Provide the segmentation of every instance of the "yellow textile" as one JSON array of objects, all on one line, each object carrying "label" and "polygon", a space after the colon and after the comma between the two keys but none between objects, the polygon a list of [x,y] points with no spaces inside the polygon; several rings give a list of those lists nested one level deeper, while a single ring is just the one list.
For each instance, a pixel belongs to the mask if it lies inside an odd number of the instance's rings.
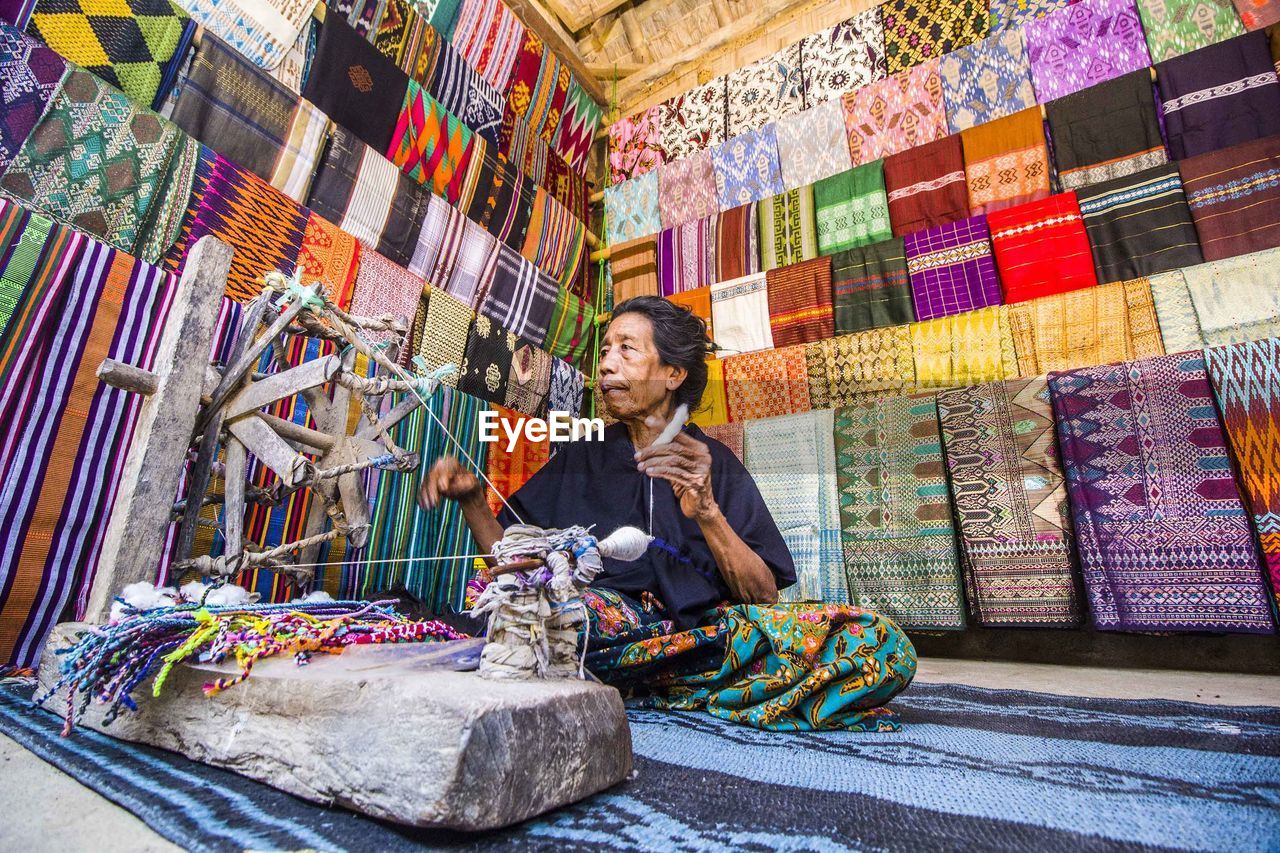
[{"label": "yellow textile", "polygon": [[726,398],[724,376],[724,362],[719,359],[708,359],[706,363],[708,371],[707,385],[700,405],[691,418],[692,422],[701,427],[706,427],[728,423],[728,412]]},{"label": "yellow textile", "polygon": [[1018,365],[1006,306],[994,306],[982,309],[910,324],[917,388],[949,388],[1014,378],[1018,375]]},{"label": "yellow textile", "polygon": [[816,409],[850,406],[863,399],[884,394],[906,394],[915,389],[915,372],[909,326],[894,326],[839,336],[810,344],[806,348],[811,408]]}]

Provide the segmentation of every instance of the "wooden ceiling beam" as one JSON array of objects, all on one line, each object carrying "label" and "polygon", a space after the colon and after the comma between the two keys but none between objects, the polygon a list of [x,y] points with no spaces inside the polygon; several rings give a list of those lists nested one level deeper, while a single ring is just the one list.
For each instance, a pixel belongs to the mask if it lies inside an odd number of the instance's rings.
[{"label": "wooden ceiling beam", "polygon": [[596,20],[624,5],[631,0],[584,0],[584,2],[573,2],[573,9],[565,9],[569,16],[563,19],[566,26],[571,32],[579,32],[587,27]]},{"label": "wooden ceiling beam", "polygon": [[538,0],[506,0],[507,5],[526,27],[536,33],[559,58],[566,63],[583,88],[602,108],[607,109],[609,99],[602,84],[590,71],[575,41],[566,31],[558,18]]}]

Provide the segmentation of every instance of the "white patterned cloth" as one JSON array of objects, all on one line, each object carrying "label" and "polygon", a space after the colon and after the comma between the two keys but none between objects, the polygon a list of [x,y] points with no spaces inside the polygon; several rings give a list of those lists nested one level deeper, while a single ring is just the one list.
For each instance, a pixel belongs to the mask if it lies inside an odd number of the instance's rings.
[{"label": "white patterned cloth", "polygon": [[805,106],[811,107],[839,97],[887,76],[883,31],[879,7],[866,10],[830,28],[806,37],[801,44]]},{"label": "white patterned cloth", "polygon": [[710,293],[712,324],[717,344],[729,354],[737,354],[772,348],[774,346],[769,318],[769,306],[766,274],[762,272],[711,285]]},{"label": "white patterned cloth", "polygon": [[759,61],[734,70],[726,75],[728,100],[727,131],[729,138],[758,129],[769,123],[801,111],[804,107],[801,67],[801,44],[798,42]]},{"label": "white patterned cloth", "polygon": [[841,103],[837,98],[776,122],[775,130],[780,168],[784,188],[789,190],[805,186],[852,168]]}]

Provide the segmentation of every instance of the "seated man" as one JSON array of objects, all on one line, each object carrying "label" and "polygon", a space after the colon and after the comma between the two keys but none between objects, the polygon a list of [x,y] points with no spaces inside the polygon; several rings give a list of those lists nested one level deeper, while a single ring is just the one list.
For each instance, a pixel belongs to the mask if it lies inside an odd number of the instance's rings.
[{"label": "seated man", "polygon": [[652,445],[682,402],[696,410],[707,382],[706,356],[710,347],[704,321],[661,297],[632,298],[617,306],[601,345],[598,380],[606,410],[619,422],[606,429],[604,441],[578,441],[566,445],[514,495],[496,519],[489,509],[479,480],[450,456],[439,460],[424,479],[418,499],[426,509],[445,499],[459,500],[471,532],[486,553],[518,519],[543,527],[592,526],[600,537],[628,524],[656,538],[642,559],[626,562],[608,559],[585,598],[590,614],[587,666],[605,682],[646,689],[655,705],[673,708],[705,708],[716,715],[767,728],[892,728],[891,716],[880,706],[909,683],[915,671],[914,649],[892,621],[846,605],[776,605],[779,590],[796,583],[794,563],[753,479],[731,451],[690,423],[669,444]]}]

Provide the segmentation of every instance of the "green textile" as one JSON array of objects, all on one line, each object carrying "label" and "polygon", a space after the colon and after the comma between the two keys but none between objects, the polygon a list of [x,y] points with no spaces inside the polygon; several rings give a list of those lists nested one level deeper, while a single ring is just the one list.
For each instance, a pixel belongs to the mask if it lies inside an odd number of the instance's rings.
[{"label": "green textile", "polygon": [[562,287],[558,290],[557,297],[544,347],[554,355],[565,359],[582,370],[582,364],[589,351],[596,314],[594,307]]},{"label": "green textile", "polygon": [[906,629],[961,629],[965,623],[964,601],[934,394],[889,397],[836,410],[835,440],[842,535],[850,602],[885,614]]},{"label": "green textile", "polygon": [[877,160],[819,181],[814,185],[814,203],[816,210],[818,254],[829,255],[843,250],[873,243],[892,237],[883,172],[883,160]]},{"label": "green textile", "polygon": [[1152,61],[1157,63],[1242,34],[1245,30],[1232,3],[1228,0],[1138,0],[1137,4]]},{"label": "green textile", "polygon": [[808,185],[773,196],[759,202],[757,216],[760,234],[761,269],[766,271],[816,258],[818,253],[813,185]]}]

